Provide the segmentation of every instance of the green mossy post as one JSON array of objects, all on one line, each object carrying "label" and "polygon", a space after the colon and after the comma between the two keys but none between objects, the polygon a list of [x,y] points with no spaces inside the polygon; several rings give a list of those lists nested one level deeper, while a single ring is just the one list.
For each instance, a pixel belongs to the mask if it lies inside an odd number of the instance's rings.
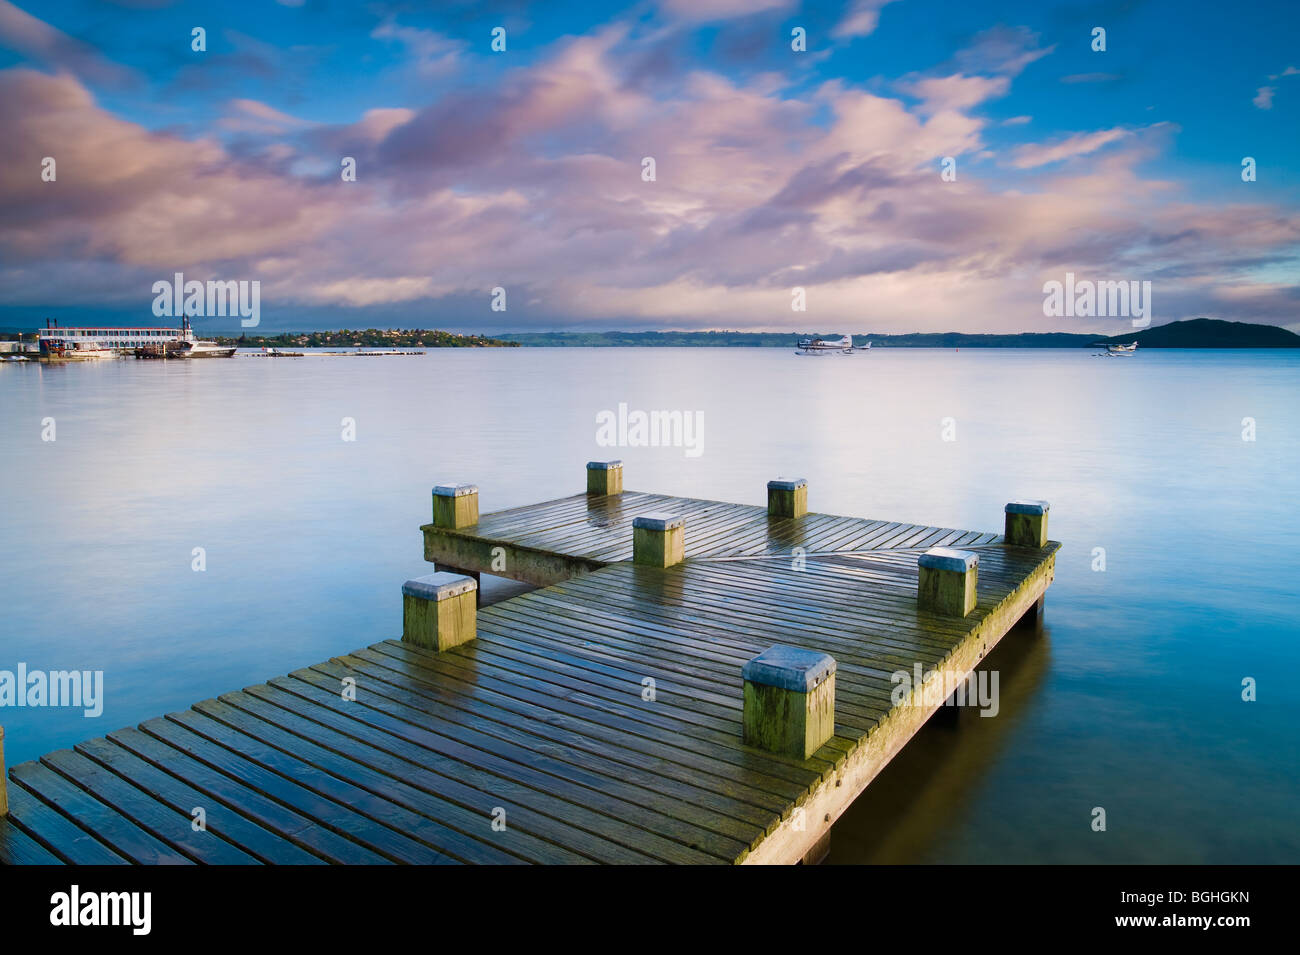
[{"label": "green mossy post", "polygon": [[458,529],[476,525],[479,519],[478,496],[478,486],[469,484],[444,484],[433,487],[433,524],[439,528]]},{"label": "green mossy post", "polygon": [[437,573],[406,581],[402,588],[403,600],[403,641],[440,652],[473,640],[476,636],[477,582],[470,577],[443,572]]},{"label": "green mossy post", "polygon": [[636,516],[633,521],[633,563],[641,565],[665,568],[680,562],[684,557],[684,518],[663,513]]},{"label": "green mossy post", "polygon": [[1005,505],[1004,537],[1007,544],[1039,548],[1046,546],[1048,539],[1048,513],[1050,506],[1047,501],[1037,500],[1016,500]]},{"label": "green mossy post", "polygon": [[807,760],[830,739],[834,732],[835,714],[835,661],[829,654],[776,644],[745,663],[741,671],[744,683],[743,735],[744,743],[769,751]]},{"label": "green mossy post", "polygon": [[768,496],[768,513],[770,517],[785,518],[796,518],[804,516],[807,512],[807,480],[802,478],[794,479],[779,478],[768,482],[767,486]]},{"label": "green mossy post", "polygon": [[978,555],[973,552],[935,546],[919,557],[918,604],[919,609],[954,617],[965,617],[975,608],[978,578]]},{"label": "green mossy post", "polygon": [[587,494],[592,495],[617,495],[623,492],[623,465],[621,460],[614,460],[605,462],[588,462],[586,466],[587,470]]}]

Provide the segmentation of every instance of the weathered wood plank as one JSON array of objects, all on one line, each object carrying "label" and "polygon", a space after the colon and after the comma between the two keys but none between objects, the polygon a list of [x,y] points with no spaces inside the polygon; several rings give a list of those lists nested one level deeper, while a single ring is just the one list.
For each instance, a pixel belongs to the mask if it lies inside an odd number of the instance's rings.
[{"label": "weathered wood plank", "polygon": [[[18,829],[58,856],[65,863],[79,865],[122,865],[130,862],[127,858],[109,848],[106,844],[56,809],[48,805],[14,779],[9,788],[9,813],[5,821]],[[6,854],[0,860],[12,864],[13,860]]]},{"label": "weathered wood plank", "polygon": [[[394,716],[380,707],[358,707],[347,714],[353,719],[440,754],[448,756],[508,780],[516,780],[538,790],[558,795],[574,805],[597,810],[610,818],[602,823],[602,831],[620,834],[626,845],[667,862],[690,863],[719,861],[680,836],[695,836],[699,831],[642,804],[648,802],[663,804],[666,800],[652,791],[626,784],[620,780],[560,760],[557,746],[532,750],[502,741],[498,743],[475,731],[435,721],[412,722],[401,717],[415,714],[398,709],[402,716]],[[325,692],[303,681],[278,679],[268,686],[248,687],[250,693],[292,708],[296,699],[334,710],[337,694]]]},{"label": "weathered wood plank", "polygon": [[[319,744],[329,731],[316,727],[311,738],[293,734],[276,723],[267,722],[224,701],[209,700],[194,706],[199,712],[335,775],[348,780],[427,819],[460,826],[476,838],[489,839],[500,848],[528,861],[547,864],[572,864],[590,861],[552,840],[537,838],[521,828],[521,817],[525,822],[531,816],[526,808],[511,804],[501,805],[511,822],[507,837],[491,829],[492,813],[500,803],[485,798],[485,794],[454,785],[421,790],[404,778],[415,768],[377,752],[362,753],[356,745],[343,744],[343,749],[361,758],[349,758],[337,749],[331,749]],[[442,795],[449,790],[473,794],[463,803],[456,803]],[[295,718],[281,710],[278,718],[286,723]]]},{"label": "weathered wood plank", "polygon": [[516,806],[515,819],[523,811],[523,824],[549,839],[554,832],[556,841],[604,862],[641,864],[658,862],[654,857],[631,849],[624,843],[636,840],[637,832],[583,805],[574,804],[506,776],[500,776],[432,750],[426,749],[363,723],[341,717],[333,711],[293,696],[273,694],[264,686],[265,697],[246,692],[225,695],[222,701],[292,732],[316,740],[367,765],[392,771],[416,788],[457,798],[471,805],[481,805],[490,798],[494,805]]},{"label": "weathered wood plank", "polygon": [[229,865],[254,863],[259,860],[205,828],[195,828],[191,814],[174,808],[152,798],[79,753],[71,750],[60,750],[43,757],[41,762],[79,787],[111,803],[122,816],[187,858],[199,863]]},{"label": "weathered wood plank", "polygon": [[114,807],[82,790],[42,763],[28,762],[14,767],[11,774],[14,780],[47,804],[109,844],[132,862],[150,864],[194,864],[192,860],[155,837],[118,812]]},{"label": "weathered wood plank", "polygon": [[6,817],[0,818],[0,859],[10,865],[64,865],[63,860],[21,829],[17,821]]},{"label": "weathered wood plank", "polygon": [[170,772],[213,800],[252,820],[262,827],[329,862],[363,864],[386,863],[386,859],[340,835],[328,827],[322,827],[313,819],[284,805],[149,735],[140,729],[124,729],[109,734],[109,739],[160,769]]},{"label": "weathered wood plank", "polygon": [[221,836],[264,863],[293,864],[325,864],[323,860],[257,824],[244,816],[150,764],[109,739],[97,739],[78,744],[76,750],[159,800],[188,815],[196,808],[203,808],[208,831]]}]

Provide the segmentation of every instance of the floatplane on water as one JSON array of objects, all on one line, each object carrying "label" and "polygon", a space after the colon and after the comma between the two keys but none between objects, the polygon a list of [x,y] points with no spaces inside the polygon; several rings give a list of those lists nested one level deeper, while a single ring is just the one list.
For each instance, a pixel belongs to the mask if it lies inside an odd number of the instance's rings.
[{"label": "floatplane on water", "polygon": [[1107,345],[1107,354],[1113,356],[1133,356],[1138,348],[1139,342],[1135,341],[1129,344],[1111,344]]},{"label": "floatplane on water", "polygon": [[839,339],[830,339],[814,338],[801,340],[797,345],[796,355],[844,355],[851,354],[855,351],[865,351],[871,348],[870,340],[863,346],[854,346],[851,336],[846,335]]}]

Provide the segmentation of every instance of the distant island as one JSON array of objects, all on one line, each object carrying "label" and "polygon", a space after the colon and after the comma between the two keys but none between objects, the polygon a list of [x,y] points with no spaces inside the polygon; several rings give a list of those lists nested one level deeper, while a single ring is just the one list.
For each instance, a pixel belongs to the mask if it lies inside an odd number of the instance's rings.
[{"label": "distant island", "polygon": [[237,337],[212,336],[211,340],[223,345],[236,345],[242,348],[337,347],[389,347],[393,348],[420,347],[438,348],[447,347],[517,347],[522,343],[475,335],[464,335],[438,330],[408,329],[370,329],[361,330],[322,331],[302,333],[284,333],[272,336],[260,335],[255,336],[241,335]]},{"label": "distant island", "polygon": [[[1147,348],[1300,348],[1300,336],[1280,327],[1202,318],[1196,318],[1111,337],[1063,332],[1000,334],[962,333],[958,332],[897,334],[855,333],[852,340],[859,345],[871,341],[874,347],[946,348],[1055,348],[1086,347],[1135,341]],[[837,337],[844,332],[814,332],[792,333],[724,331],[649,331],[559,332],[499,333],[494,337],[527,346],[580,347],[794,347],[799,340],[812,337]]]}]

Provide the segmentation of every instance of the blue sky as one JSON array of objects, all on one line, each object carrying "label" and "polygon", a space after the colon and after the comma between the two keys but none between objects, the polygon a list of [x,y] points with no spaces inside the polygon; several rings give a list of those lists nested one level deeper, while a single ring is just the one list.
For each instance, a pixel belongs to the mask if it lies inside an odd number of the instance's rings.
[{"label": "blue sky", "polygon": [[[973,3],[863,0],[810,4],[769,0],[684,0],[616,5],[557,3],[0,3],[1,154],[6,170],[0,197],[0,325],[102,312],[149,318],[150,283],[183,270],[187,278],[260,280],[266,329],[392,324],[482,331],[556,327],[1042,330],[1117,331],[1126,322],[1049,319],[1042,314],[1042,284],[1069,271],[1099,280],[1152,280],[1156,323],[1200,315],[1296,326],[1299,225],[1296,156],[1300,143],[1300,10],[1295,3]],[[62,158],[55,183],[38,176],[44,157]],[[340,157],[357,159],[358,181],[340,181]],[[807,289],[808,312],[791,312],[791,287]],[[488,309],[492,288],[508,289],[507,311]],[[956,182],[939,180],[943,157],[956,159]],[[1257,181],[1242,182],[1242,158],[1257,160]],[[206,51],[190,49],[193,27],[206,30]],[[656,158],[656,181],[642,180],[643,157]],[[506,51],[490,49],[493,28],[505,28]],[[791,50],[793,29],[806,30],[807,50]],[[1105,29],[1106,50],[1092,50],[1094,27]]]}]

